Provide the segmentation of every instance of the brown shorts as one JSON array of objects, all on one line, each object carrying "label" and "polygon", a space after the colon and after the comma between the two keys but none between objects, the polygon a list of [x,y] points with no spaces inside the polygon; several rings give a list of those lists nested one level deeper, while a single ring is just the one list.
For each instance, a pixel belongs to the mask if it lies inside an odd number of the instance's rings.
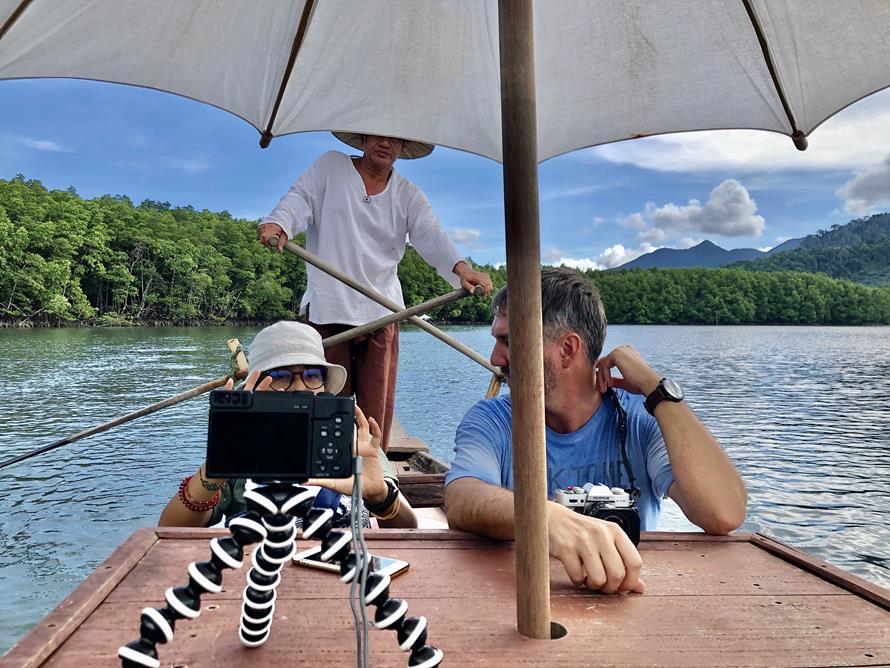
[{"label": "brown shorts", "polygon": [[[395,323],[345,342],[326,348],[325,355],[328,362],[341,365],[347,370],[348,378],[340,395],[355,395],[357,404],[368,418],[373,417],[382,430],[381,448],[387,452],[394,411],[399,345],[399,324]],[[317,330],[323,339],[351,329],[353,325],[335,324],[317,324],[309,321],[310,325]]]}]

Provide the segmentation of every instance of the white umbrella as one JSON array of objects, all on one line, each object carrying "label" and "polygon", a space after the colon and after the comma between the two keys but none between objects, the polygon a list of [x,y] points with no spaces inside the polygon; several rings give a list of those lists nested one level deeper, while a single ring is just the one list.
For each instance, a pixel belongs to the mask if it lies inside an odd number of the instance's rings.
[{"label": "white umbrella", "polygon": [[890,85],[890,2],[886,0],[541,0],[460,1],[450,0],[323,0],[0,0],[0,78],[71,77],[125,83],[172,92],[231,111],[258,129],[264,146],[274,136],[313,130],[337,130],[400,136],[457,148],[504,162],[514,419],[514,449],[517,519],[517,578],[519,631],[534,637],[549,637],[549,572],[547,551],[539,273],[540,265],[536,163],[578,148],[660,133],[727,128],[752,128],[784,133],[805,149],[807,135],[828,117],[857,100]]},{"label": "white umbrella", "polygon": [[[493,0],[353,0],[0,0],[0,78],[71,77],[126,83],[172,92],[231,111],[264,133],[276,136],[314,130],[372,131],[422,139],[500,160],[502,155],[497,3]],[[536,0],[534,13],[538,162],[582,147],[660,133],[719,128],[751,128],[805,135],[838,110],[888,85],[890,3],[885,0]]]}]

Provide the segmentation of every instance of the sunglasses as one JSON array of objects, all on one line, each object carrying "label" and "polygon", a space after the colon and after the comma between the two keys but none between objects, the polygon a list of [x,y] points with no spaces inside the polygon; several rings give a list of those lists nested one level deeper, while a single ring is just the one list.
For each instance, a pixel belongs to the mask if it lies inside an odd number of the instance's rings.
[{"label": "sunglasses", "polygon": [[272,378],[271,388],[280,391],[290,391],[297,383],[298,378],[302,381],[302,385],[308,389],[318,389],[324,386],[326,381],[327,371],[326,367],[307,367],[301,371],[292,371],[288,369],[275,369],[265,372],[262,377],[267,377]]}]

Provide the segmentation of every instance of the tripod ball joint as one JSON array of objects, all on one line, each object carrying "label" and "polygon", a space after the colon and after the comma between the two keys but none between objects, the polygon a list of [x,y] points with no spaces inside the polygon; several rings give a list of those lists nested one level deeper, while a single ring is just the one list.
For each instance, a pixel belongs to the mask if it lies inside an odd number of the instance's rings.
[{"label": "tripod ball joint", "polygon": [[351,533],[341,530],[331,530],[322,540],[320,557],[323,561],[327,561],[340,565],[350,552],[350,545],[352,538]]}]

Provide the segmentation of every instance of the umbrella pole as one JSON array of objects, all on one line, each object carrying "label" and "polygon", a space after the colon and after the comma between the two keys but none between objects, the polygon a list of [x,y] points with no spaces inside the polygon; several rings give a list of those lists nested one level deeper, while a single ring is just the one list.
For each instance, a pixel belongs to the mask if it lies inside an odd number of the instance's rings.
[{"label": "umbrella pole", "polygon": [[537,137],[532,0],[499,0],[498,19],[499,23],[505,223],[508,284],[508,314],[510,338],[515,537],[516,550],[517,628],[522,635],[539,639],[551,639],[550,616],[550,578],[546,497],[547,492],[544,419],[540,245],[537,172]]}]

